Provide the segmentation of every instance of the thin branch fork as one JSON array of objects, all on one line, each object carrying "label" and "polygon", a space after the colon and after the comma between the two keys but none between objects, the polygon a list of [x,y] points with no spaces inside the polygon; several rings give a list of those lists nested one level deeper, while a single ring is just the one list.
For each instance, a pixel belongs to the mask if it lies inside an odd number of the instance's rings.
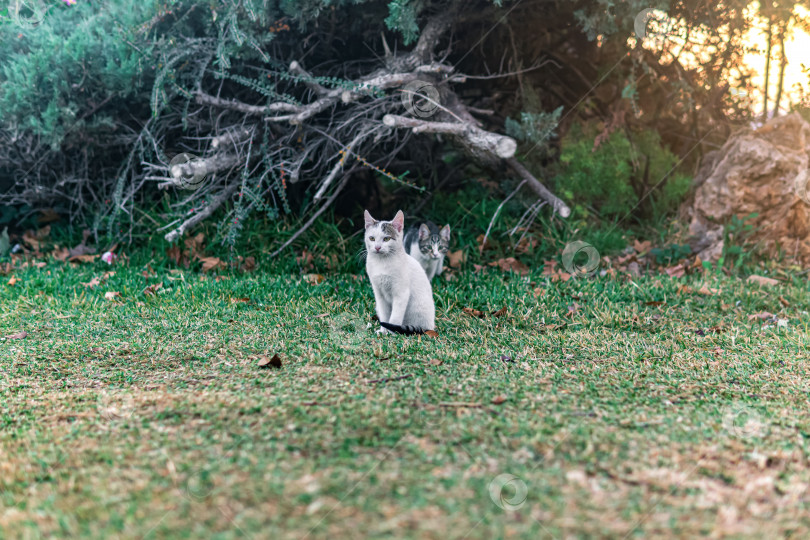
[{"label": "thin branch fork", "polygon": [[341,159],[339,159],[330,172],[325,178],[312,199],[316,202],[320,201],[324,195],[327,189],[339,172],[345,165],[346,161],[353,149],[365,139],[370,133],[368,132],[363,132],[359,134],[346,146]]},{"label": "thin branch fork", "polygon": [[182,237],[185,232],[209,217],[217,209],[234,194],[241,184],[237,182],[229,185],[206,206],[202,210],[183,222],[180,226],[166,234],[164,237],[166,241],[173,242]]},{"label": "thin branch fork", "polygon": [[331,205],[348,182],[351,175],[357,168],[352,168],[344,174],[343,181],[340,183],[332,194],[310,218],[310,219],[279,248],[270,255],[270,258],[274,258],[282,251],[291,244],[312,225],[323,212]]}]

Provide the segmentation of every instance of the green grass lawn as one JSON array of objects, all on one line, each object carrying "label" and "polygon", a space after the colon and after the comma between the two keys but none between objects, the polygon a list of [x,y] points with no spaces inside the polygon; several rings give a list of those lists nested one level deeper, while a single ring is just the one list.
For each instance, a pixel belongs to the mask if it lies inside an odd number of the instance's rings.
[{"label": "green grass lawn", "polygon": [[[183,270],[113,267],[115,274],[93,288],[82,285],[111,269],[100,263],[75,267],[51,264],[14,271],[0,282],[0,337],[27,332],[25,339],[0,339],[0,538],[426,538],[449,539],[715,536],[807,538],[810,531],[808,368],[809,291],[785,284],[767,288],[712,274],[679,279],[610,277],[552,283],[538,272],[526,278],[497,271],[460,274],[454,282],[435,282],[438,338],[379,337],[372,332],[372,292],[365,276],[331,275],[315,286],[296,276],[249,272],[220,279]],[[479,318],[464,313],[463,307],[491,313],[505,307],[505,315]],[[257,367],[276,353],[282,368]],[[145,286],[161,283],[156,295],[143,294]]]}]

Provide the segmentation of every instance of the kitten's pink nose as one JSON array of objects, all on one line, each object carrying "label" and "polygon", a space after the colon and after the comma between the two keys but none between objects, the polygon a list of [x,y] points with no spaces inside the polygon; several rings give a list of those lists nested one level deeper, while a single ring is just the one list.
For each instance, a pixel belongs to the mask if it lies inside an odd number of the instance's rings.
[{"label": "kitten's pink nose", "polygon": [[375,246],[375,249],[378,253],[381,249],[381,246]]}]

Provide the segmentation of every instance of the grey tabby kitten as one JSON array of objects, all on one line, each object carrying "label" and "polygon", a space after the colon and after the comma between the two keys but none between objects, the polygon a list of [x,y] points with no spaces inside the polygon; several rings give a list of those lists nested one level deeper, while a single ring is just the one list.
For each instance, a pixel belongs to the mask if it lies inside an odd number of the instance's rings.
[{"label": "grey tabby kitten", "polygon": [[429,221],[409,228],[405,235],[403,243],[408,254],[419,262],[429,279],[442,273],[444,257],[449,248],[450,234],[450,225],[445,225],[440,231],[434,223]]}]

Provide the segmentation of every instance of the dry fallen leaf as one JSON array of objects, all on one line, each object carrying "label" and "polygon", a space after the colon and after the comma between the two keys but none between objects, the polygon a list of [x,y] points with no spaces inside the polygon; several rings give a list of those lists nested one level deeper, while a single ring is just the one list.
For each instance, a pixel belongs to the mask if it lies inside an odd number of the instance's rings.
[{"label": "dry fallen leaf", "polygon": [[545,295],[545,291],[542,287],[538,287],[533,290],[533,294],[535,298],[539,298]]},{"label": "dry fallen leaf", "polygon": [[558,272],[552,276],[552,282],[559,281],[565,282],[571,279],[572,275],[566,272]]},{"label": "dry fallen leaf", "polygon": [[13,286],[19,281],[20,281],[16,276],[12,275],[10,279],[9,279],[7,283],[9,286]]},{"label": "dry fallen leaf", "polygon": [[104,294],[105,299],[112,301],[121,296],[120,292],[114,291],[109,291]]},{"label": "dry fallen leaf", "polygon": [[459,249],[459,250],[452,252],[447,252],[446,256],[450,267],[455,268],[460,267],[462,263],[466,262],[466,255],[463,250]]},{"label": "dry fallen leaf", "polygon": [[72,257],[82,255],[92,254],[95,253],[95,248],[88,247],[86,243],[88,239],[93,233],[88,229],[83,230],[83,238],[82,242],[73,248],[69,250],[69,256]]},{"label": "dry fallen leaf", "polygon": [[154,296],[156,295],[158,290],[162,287],[162,283],[156,283],[146,287],[143,291],[144,296]]},{"label": "dry fallen leaf", "polygon": [[513,257],[507,257],[509,258],[504,258],[490,264],[490,266],[496,266],[500,267],[503,272],[513,271],[522,275],[527,275],[529,272],[529,267],[517,260]]},{"label": "dry fallen leaf", "polygon": [[479,247],[479,252],[488,249],[492,249],[492,239],[487,237],[485,242],[485,234],[480,234],[476,239],[477,243]]},{"label": "dry fallen leaf", "polygon": [[505,306],[500,309],[491,313],[492,316],[499,317],[503,316],[507,314],[507,310],[506,306]]},{"label": "dry fallen leaf", "polygon": [[466,314],[472,316],[481,318],[485,317],[485,313],[479,310],[477,310],[467,307],[466,307],[461,310]]},{"label": "dry fallen leaf", "polygon": [[51,252],[51,254],[55,259],[61,262],[65,262],[69,256],[70,252],[67,248],[63,247],[58,247]]},{"label": "dry fallen leaf", "polygon": [[40,210],[40,214],[37,219],[38,223],[44,224],[45,223],[49,223],[54,221],[58,221],[60,218],[59,214],[52,208],[47,208],[49,209]]},{"label": "dry fallen leaf", "polygon": [[269,367],[278,369],[282,367],[282,363],[280,358],[277,353],[270,358],[265,356],[261,356],[257,366],[260,368],[267,368]]},{"label": "dry fallen leaf", "polygon": [[533,237],[526,236],[521,239],[515,247],[515,252],[519,254],[524,254],[537,247],[538,241]]},{"label": "dry fallen leaf", "polygon": [[249,256],[243,259],[240,255],[238,258],[238,263],[239,267],[245,271],[250,272],[254,271],[256,268],[256,262],[255,257]]},{"label": "dry fallen leaf", "polygon": [[69,262],[75,262],[90,263],[94,262],[98,255],[82,254],[78,255],[74,255],[69,258]]},{"label": "dry fallen leaf", "polygon": [[204,234],[202,232],[193,237],[189,237],[184,240],[184,244],[190,252],[192,256],[196,256],[198,254],[198,250],[203,247],[204,238]]},{"label": "dry fallen leaf", "polygon": [[5,337],[5,339],[24,339],[28,336],[28,332],[23,331],[22,332],[15,334],[10,335]]},{"label": "dry fallen leaf", "polygon": [[699,295],[700,294],[711,296],[718,294],[719,294],[720,290],[716,288],[709,288],[705,285],[703,285],[698,291]]},{"label": "dry fallen leaf", "polygon": [[439,336],[438,332],[437,332],[434,330],[428,330],[424,332],[424,335],[429,336],[427,337],[435,338]]},{"label": "dry fallen leaf", "polygon": [[181,265],[188,268],[189,264],[189,259],[187,251],[183,251],[178,245],[174,245],[167,249],[166,252],[167,257],[179,266]]},{"label": "dry fallen leaf", "polygon": [[507,401],[507,397],[503,395],[499,395],[492,398],[491,403],[497,405],[499,405]]},{"label": "dry fallen leaf", "polygon": [[441,360],[437,359],[432,359],[428,362],[433,366],[437,366],[442,365],[443,362]]},{"label": "dry fallen leaf", "polygon": [[197,258],[202,262],[202,271],[205,272],[225,267],[225,264],[219,258],[215,257],[202,257],[198,256]]},{"label": "dry fallen leaf", "polygon": [[312,254],[305,249],[304,250],[301,255],[296,257],[296,261],[301,267],[305,268],[309,268],[313,267],[313,262],[314,258]]},{"label": "dry fallen leaf", "polygon": [[90,282],[82,283],[84,287],[88,288],[92,288],[100,285],[102,280],[98,277],[94,277],[94,278],[89,281]]},{"label": "dry fallen leaf", "polygon": [[302,279],[311,285],[316,285],[322,283],[326,278],[321,274],[305,274]]},{"label": "dry fallen leaf", "polygon": [[28,229],[23,235],[22,240],[32,248],[35,250],[39,250],[41,243],[36,237],[34,232]]},{"label": "dry fallen leaf", "polygon": [[646,253],[650,250],[652,246],[650,241],[646,241],[640,242],[637,240],[635,240],[633,246],[636,252],[640,254]]},{"label": "dry fallen leaf", "polygon": [[685,273],[685,268],[682,263],[672,267],[665,268],[665,272],[671,277],[676,277],[674,278],[682,277]]},{"label": "dry fallen leaf", "polygon": [[750,275],[746,281],[750,283],[757,283],[762,286],[771,286],[776,285],[780,283],[779,281],[775,279],[757,275]]}]

